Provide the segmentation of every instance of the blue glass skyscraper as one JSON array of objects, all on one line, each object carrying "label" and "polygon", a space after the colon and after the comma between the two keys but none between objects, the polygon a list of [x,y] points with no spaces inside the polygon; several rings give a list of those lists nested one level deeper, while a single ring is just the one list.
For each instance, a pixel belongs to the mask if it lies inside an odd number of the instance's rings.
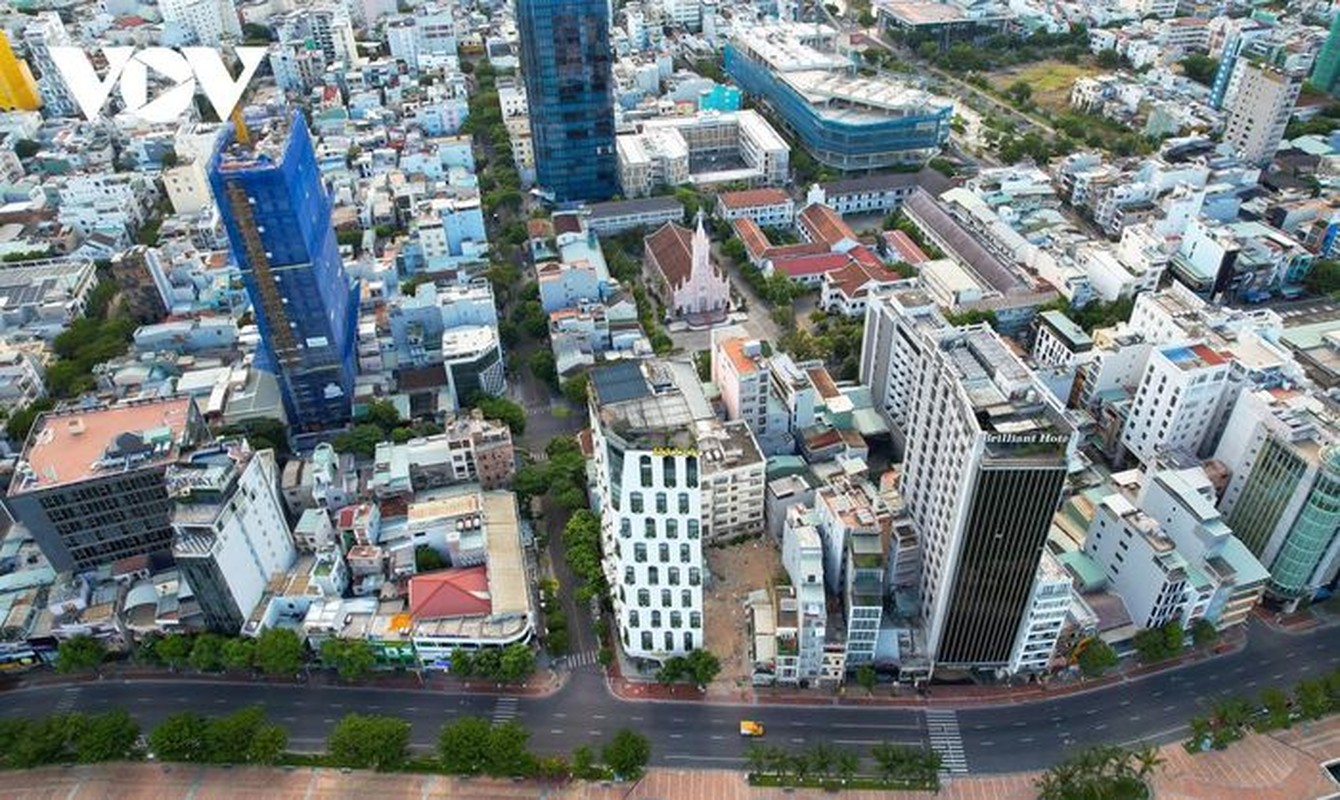
[{"label": "blue glass skyscraper", "polygon": [[608,0],[516,0],[516,20],[520,41],[520,60],[526,88],[538,184],[560,202],[608,200],[619,191],[612,97],[612,51],[609,38],[610,14]]},{"label": "blue glass skyscraper", "polygon": [[350,420],[354,384],[357,307],[355,289],[345,274],[331,221],[332,204],[316,163],[312,141],[302,114],[294,113],[290,118],[273,120],[254,132],[229,125],[209,163],[208,177],[229,238],[232,254],[241,271],[262,340],[262,355],[278,376],[285,412],[292,429],[299,432],[340,425]]}]

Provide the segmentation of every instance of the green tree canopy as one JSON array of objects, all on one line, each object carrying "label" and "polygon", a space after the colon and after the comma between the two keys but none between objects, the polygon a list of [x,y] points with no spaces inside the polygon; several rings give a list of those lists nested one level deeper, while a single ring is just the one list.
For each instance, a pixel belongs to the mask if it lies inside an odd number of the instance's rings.
[{"label": "green tree canopy", "polygon": [[264,672],[277,675],[297,673],[303,667],[303,643],[294,631],[284,628],[269,628],[258,637],[255,646],[255,665]]},{"label": "green tree canopy", "polygon": [[603,761],[622,779],[634,779],[639,778],[650,760],[651,746],[647,737],[635,731],[625,728],[619,730],[610,742],[606,744],[602,750]]},{"label": "green tree canopy", "polygon": [[320,653],[322,662],[326,665],[335,668],[343,680],[355,680],[363,678],[370,674],[375,665],[375,654],[368,642],[357,639],[330,638],[322,643]]},{"label": "green tree canopy", "polygon": [[392,717],[348,714],[338,723],[328,738],[327,749],[331,762],[340,766],[388,771],[394,770],[403,765],[408,755],[410,728],[409,722]]},{"label": "green tree canopy", "polygon": [[57,670],[66,673],[99,668],[106,655],[106,648],[102,642],[87,635],[80,634],[58,644],[57,656],[55,664]]}]

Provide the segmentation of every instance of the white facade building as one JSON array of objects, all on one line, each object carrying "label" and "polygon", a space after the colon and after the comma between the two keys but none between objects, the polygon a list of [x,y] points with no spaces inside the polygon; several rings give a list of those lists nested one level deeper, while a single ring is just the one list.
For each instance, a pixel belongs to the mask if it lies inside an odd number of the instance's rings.
[{"label": "white facade building", "polygon": [[1153,348],[1131,403],[1130,411],[1121,435],[1121,442],[1142,464],[1150,465],[1163,450],[1183,450],[1196,455],[1207,444],[1206,437],[1214,428],[1215,414],[1228,384],[1230,368],[1228,360],[1203,343],[1163,345]]}]

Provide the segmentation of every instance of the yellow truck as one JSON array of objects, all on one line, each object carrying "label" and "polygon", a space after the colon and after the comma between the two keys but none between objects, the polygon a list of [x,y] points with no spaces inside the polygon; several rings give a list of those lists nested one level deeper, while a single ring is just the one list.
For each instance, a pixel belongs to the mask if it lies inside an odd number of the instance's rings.
[{"label": "yellow truck", "polygon": [[740,735],[743,737],[762,737],[764,734],[764,727],[761,723],[749,720],[742,720],[740,723]]}]

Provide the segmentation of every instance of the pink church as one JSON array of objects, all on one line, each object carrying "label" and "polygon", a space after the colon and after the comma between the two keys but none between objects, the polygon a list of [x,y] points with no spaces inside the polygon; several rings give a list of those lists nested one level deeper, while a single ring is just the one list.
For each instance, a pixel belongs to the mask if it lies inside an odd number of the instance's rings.
[{"label": "pink church", "polygon": [[644,240],[646,264],[655,278],[653,289],[673,317],[686,319],[692,325],[707,325],[726,320],[730,302],[730,282],[724,271],[712,263],[709,240],[704,228],[702,211],[698,211],[696,232],[674,223],[667,223]]}]

